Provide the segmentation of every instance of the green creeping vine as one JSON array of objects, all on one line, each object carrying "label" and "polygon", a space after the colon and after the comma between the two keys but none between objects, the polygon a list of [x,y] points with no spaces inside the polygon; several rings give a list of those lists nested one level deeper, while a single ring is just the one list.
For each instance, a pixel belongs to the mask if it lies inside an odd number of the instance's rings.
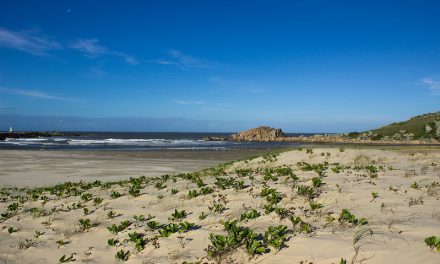
[{"label": "green creeping vine", "polygon": [[260,216],[261,214],[255,209],[252,210],[247,212],[242,213],[240,216],[240,221],[242,221],[254,219]]},{"label": "green creeping vine", "polygon": [[432,236],[431,237],[427,237],[425,240],[425,242],[431,249],[435,249],[438,252],[440,252],[440,237]]},{"label": "green creeping vine", "polygon": [[176,209],[175,209],[174,213],[172,213],[171,217],[168,219],[174,221],[183,219],[187,217],[187,214],[185,210],[179,211]]},{"label": "green creeping vine", "polygon": [[287,240],[287,236],[288,230],[287,226],[281,225],[277,226],[270,226],[266,232],[265,232],[263,240],[267,245],[271,246],[277,250],[278,252],[284,245],[285,247],[285,241]]},{"label": "green creeping vine", "polygon": [[313,187],[316,188],[318,188],[322,186],[323,184],[323,182],[321,178],[319,177],[316,177],[312,178]]},{"label": "green creeping vine", "polygon": [[77,260],[73,257],[74,255],[74,253],[73,253],[68,257],[65,256],[67,255],[63,255],[59,260],[60,263],[64,263],[73,262]]},{"label": "green creeping vine", "polygon": [[206,219],[206,218],[208,215],[204,212],[203,212],[199,215],[199,219],[202,220]]},{"label": "green creeping vine", "polygon": [[145,247],[146,243],[147,245],[148,240],[146,240],[143,238],[144,236],[143,234],[135,232],[133,232],[128,234],[129,238],[130,241],[135,243],[135,247],[137,251],[142,251]]},{"label": "green creeping vine", "polygon": [[312,199],[316,198],[319,194],[319,192],[315,189],[313,187],[305,186],[298,186],[297,188],[297,192],[298,194],[307,198],[311,200]]},{"label": "green creeping vine", "polygon": [[152,220],[153,221],[149,221],[146,223],[148,227],[152,230],[154,230],[158,228],[160,224],[159,222]]},{"label": "green creeping vine", "polygon": [[324,163],[312,164],[310,164],[306,162],[298,162],[297,164],[300,169],[304,171],[314,171],[320,176],[324,176],[325,171],[328,169],[329,165],[329,164],[326,160]]},{"label": "green creeping vine", "polygon": [[297,231],[302,232],[308,234],[312,233],[315,228],[314,228],[308,223],[304,221],[299,217],[295,217],[291,216],[290,215],[289,220],[292,222],[294,229],[299,230]]},{"label": "green creeping vine", "polygon": [[81,219],[79,220],[80,226],[82,231],[85,231],[89,229],[98,225],[98,223],[92,223],[90,219]]},{"label": "green creeping vine", "polygon": [[121,232],[131,225],[131,222],[129,221],[124,221],[119,225],[112,224],[114,225],[111,226],[106,228],[111,232],[111,233],[116,235],[117,234],[120,232]]},{"label": "green creeping vine", "polygon": [[239,177],[245,177],[250,175],[254,172],[253,171],[252,169],[246,169],[242,168],[244,169],[236,169],[235,172]]},{"label": "green creeping vine", "polygon": [[119,241],[118,239],[110,238],[112,239],[108,239],[108,241],[107,241],[109,246],[116,246]]},{"label": "green creeping vine", "polygon": [[8,229],[8,233],[11,234],[19,231],[19,229],[18,228],[10,227]]},{"label": "green creeping vine", "polygon": [[122,196],[119,192],[115,191],[113,191],[110,196],[110,197],[114,199],[118,198]]},{"label": "green creeping vine", "polygon": [[268,188],[266,187],[261,191],[260,196],[266,198],[267,201],[271,204],[276,204],[280,202],[283,198],[284,195],[282,193],[278,192],[277,192],[275,188]]},{"label": "green creeping vine", "polygon": [[130,251],[126,251],[123,249],[122,249],[116,253],[115,258],[118,260],[123,261],[127,261],[130,255]]},{"label": "green creeping vine", "polygon": [[167,225],[166,225],[160,229],[158,231],[161,237],[168,237],[177,232],[181,233],[183,232],[187,232],[197,227],[196,226],[194,223],[190,223],[185,221],[178,224],[171,223]]},{"label": "green creeping vine", "polygon": [[364,225],[368,223],[366,219],[364,218],[357,219],[355,216],[356,215],[351,214],[347,209],[343,209],[338,219],[339,223],[343,224],[344,223],[349,223],[355,225],[355,226],[360,225]]},{"label": "green creeping vine", "polygon": [[224,212],[226,209],[224,205],[220,203],[213,203],[213,205],[212,206],[208,206],[208,209],[213,212],[220,214]]},{"label": "green creeping vine", "polygon": [[197,197],[201,195],[205,195],[213,193],[215,191],[210,187],[203,187],[199,189],[201,190],[200,191],[194,190],[190,190],[188,194],[189,199]]},{"label": "green creeping vine", "polygon": [[177,224],[171,223],[167,225],[166,225],[162,228],[158,230],[159,233],[161,237],[168,237],[174,233],[178,232],[180,228],[181,227]]},{"label": "green creeping vine", "polygon": [[262,234],[258,234],[247,228],[237,226],[238,220],[233,220],[229,221],[220,221],[224,225],[224,229],[228,234],[227,236],[221,235],[210,234],[210,239],[212,244],[207,247],[208,258],[218,261],[221,261],[226,254],[239,247],[245,245],[247,251],[250,256],[254,256],[256,254],[263,254],[268,250],[268,246],[272,247],[277,250],[279,250],[285,246],[285,242],[287,239],[287,235],[289,231],[286,226],[281,225],[277,226],[270,226],[263,236]]},{"label": "green creeping vine", "polygon": [[266,250],[262,243],[257,240],[258,235],[251,230],[250,229],[237,226],[238,220],[231,221],[220,221],[224,226],[224,230],[228,232],[228,236],[210,234],[210,240],[212,244],[208,246],[207,251],[209,259],[215,259],[219,260],[227,253],[235,249],[241,245],[245,244],[248,253],[252,256],[256,254],[260,254],[265,252]]}]

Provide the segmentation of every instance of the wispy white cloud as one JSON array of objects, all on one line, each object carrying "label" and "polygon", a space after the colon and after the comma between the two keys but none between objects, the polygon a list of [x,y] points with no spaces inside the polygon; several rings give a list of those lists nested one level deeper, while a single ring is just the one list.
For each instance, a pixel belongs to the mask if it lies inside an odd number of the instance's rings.
[{"label": "wispy white cloud", "polygon": [[70,44],[70,48],[77,50],[84,54],[85,56],[92,57],[97,57],[105,55],[110,55],[118,57],[123,59],[126,63],[134,65],[134,64],[138,64],[138,60],[135,57],[122,52],[110,49],[101,45],[98,39],[78,39]]},{"label": "wispy white cloud", "polygon": [[426,87],[428,87],[433,95],[440,95],[440,80],[438,80],[433,77],[426,77],[421,79],[420,80],[421,84],[425,86]]},{"label": "wispy white cloud", "polygon": [[17,50],[31,54],[41,56],[47,55],[49,51],[58,50],[63,48],[63,45],[49,37],[42,35],[40,31],[36,30],[22,31],[16,31],[8,30],[4,28],[0,28],[0,46],[3,47]]},{"label": "wispy white cloud", "polygon": [[178,104],[187,105],[204,105],[208,103],[206,101],[198,100],[186,100],[172,99],[171,101]]},{"label": "wispy white cloud", "polygon": [[60,50],[67,47],[79,51],[89,57],[95,57],[109,55],[118,57],[125,61],[126,63],[134,65],[139,63],[135,57],[120,51],[110,49],[101,45],[98,39],[95,38],[91,39],[78,39],[72,42],[68,45],[64,45],[54,39],[54,38],[43,35],[40,30],[15,31],[2,28],[0,28],[0,47],[18,50],[24,52],[34,55],[41,56],[47,56],[51,51]]},{"label": "wispy white cloud", "polygon": [[40,99],[55,100],[76,101],[82,101],[74,98],[70,98],[55,96],[42,91],[34,90],[17,89],[13,88],[1,87],[0,85],[0,93],[18,95],[28,97]]},{"label": "wispy white cloud", "polygon": [[99,40],[97,39],[79,39],[71,43],[70,47],[74,49],[78,50],[88,56],[94,57],[102,55],[109,53],[108,52],[107,48],[104,47],[99,44]]},{"label": "wispy white cloud", "polygon": [[88,69],[87,76],[93,78],[99,78],[105,76],[107,74],[101,67],[97,66],[95,67],[91,67]]},{"label": "wispy white cloud", "polygon": [[154,63],[164,65],[174,65],[179,67],[183,69],[190,68],[210,68],[215,65],[215,63],[207,60],[186,54],[178,50],[173,49],[169,50],[168,50],[166,54],[167,54],[166,58],[162,58],[150,60],[145,61],[147,62]]}]

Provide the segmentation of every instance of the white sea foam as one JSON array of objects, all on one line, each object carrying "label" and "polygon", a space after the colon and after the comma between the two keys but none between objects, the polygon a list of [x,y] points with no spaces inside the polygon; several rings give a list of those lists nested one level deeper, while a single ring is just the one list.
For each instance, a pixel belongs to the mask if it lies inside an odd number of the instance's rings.
[{"label": "white sea foam", "polygon": [[96,149],[103,148],[108,149],[113,146],[119,149],[136,149],[140,148],[157,149],[214,149],[221,149],[234,144],[236,142],[218,141],[205,141],[197,139],[175,139],[153,138],[148,139],[142,138],[122,139],[124,138],[105,138],[83,137],[41,137],[37,138],[8,138],[4,141],[0,141],[0,145],[7,146],[14,146],[38,148],[46,146],[50,148],[62,149],[65,148],[89,148]]},{"label": "white sea foam", "polygon": [[193,145],[210,145],[213,143],[199,140],[175,139],[171,140],[167,139],[125,139],[109,138],[107,139],[72,139],[68,140],[68,145],[128,145],[151,146],[165,146],[169,145],[171,146],[180,145],[184,146]]}]

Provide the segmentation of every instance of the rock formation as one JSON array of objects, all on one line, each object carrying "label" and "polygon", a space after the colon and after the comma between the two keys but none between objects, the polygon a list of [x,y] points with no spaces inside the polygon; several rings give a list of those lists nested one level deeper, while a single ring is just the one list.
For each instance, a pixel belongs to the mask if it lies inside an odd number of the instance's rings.
[{"label": "rock formation", "polygon": [[235,141],[273,141],[282,138],[286,137],[286,136],[281,129],[272,128],[267,126],[261,126],[256,128],[255,128],[235,134],[231,135],[231,139]]}]

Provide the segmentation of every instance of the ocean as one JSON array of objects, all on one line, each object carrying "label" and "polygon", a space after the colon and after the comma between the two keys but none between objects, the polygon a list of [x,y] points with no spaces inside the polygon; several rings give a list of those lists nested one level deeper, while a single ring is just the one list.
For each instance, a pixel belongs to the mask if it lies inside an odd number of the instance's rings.
[{"label": "ocean", "polygon": [[[209,136],[224,137],[228,136],[232,133],[210,133],[188,132],[80,132],[80,136],[71,136],[28,138],[20,138],[18,139],[8,138],[4,141],[0,141],[0,149],[50,150],[220,150],[261,149],[272,149],[297,146],[297,143],[277,142],[244,142],[222,141],[203,141],[202,138]],[[314,134],[287,134],[290,135],[300,135],[309,136]]]}]

